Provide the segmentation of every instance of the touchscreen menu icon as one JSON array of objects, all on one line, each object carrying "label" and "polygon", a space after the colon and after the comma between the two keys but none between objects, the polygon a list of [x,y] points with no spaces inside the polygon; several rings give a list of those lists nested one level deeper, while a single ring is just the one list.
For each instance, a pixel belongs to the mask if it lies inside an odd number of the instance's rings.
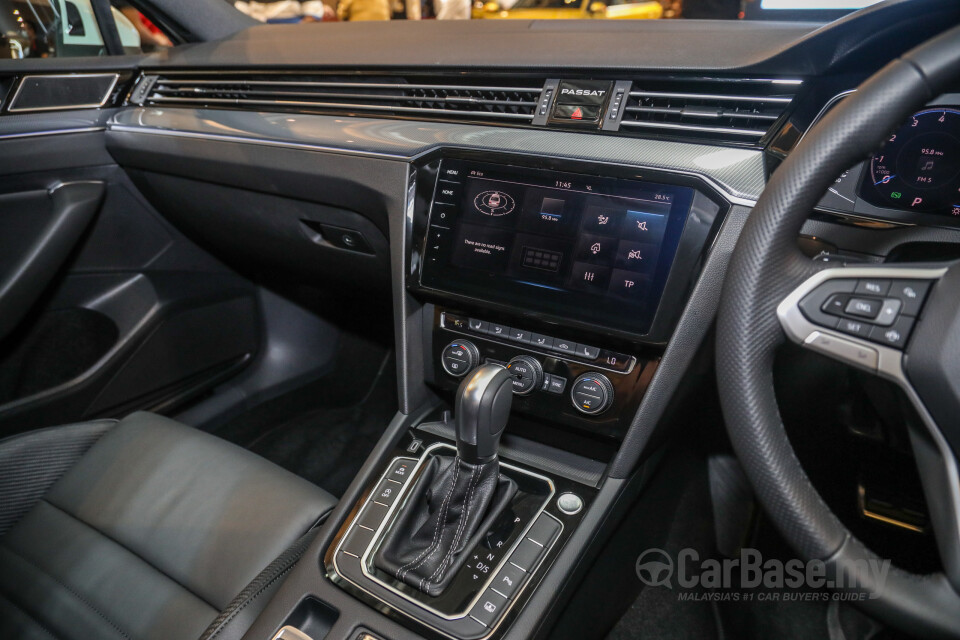
[{"label": "touchscreen menu icon", "polygon": [[626,210],[625,225],[622,236],[629,239],[640,240],[653,243],[659,243],[665,231],[666,223],[666,216],[662,214],[652,213],[634,210]]},{"label": "touchscreen menu icon", "polygon": [[490,190],[479,193],[474,199],[474,206],[479,212],[489,216],[499,217],[512,213],[516,206],[516,202],[512,196],[504,191],[496,190]]},{"label": "touchscreen menu icon", "polygon": [[524,246],[522,253],[522,263],[524,267],[539,269],[554,272],[558,271],[562,262],[563,254],[558,252]]},{"label": "touchscreen menu icon", "polygon": [[595,233],[609,235],[617,235],[624,213],[622,209],[620,210],[593,205],[587,207],[584,216],[583,225],[583,230]]},{"label": "touchscreen menu icon", "polygon": [[563,217],[563,213],[565,205],[565,201],[561,199],[545,197],[542,202],[540,210],[540,219],[546,222],[560,222]]}]

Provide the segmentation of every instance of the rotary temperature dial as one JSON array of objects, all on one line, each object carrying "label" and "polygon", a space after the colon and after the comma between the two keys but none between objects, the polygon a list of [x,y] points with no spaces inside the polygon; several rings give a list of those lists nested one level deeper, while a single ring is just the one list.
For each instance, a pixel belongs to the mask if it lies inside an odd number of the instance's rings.
[{"label": "rotary temperature dial", "polygon": [[514,394],[524,396],[529,394],[540,387],[543,380],[543,373],[541,365],[535,358],[528,356],[517,356],[510,361],[507,366],[507,370],[511,373],[513,389]]},{"label": "rotary temperature dial", "polygon": [[613,385],[607,377],[600,373],[590,372],[577,377],[571,389],[571,400],[579,412],[589,415],[597,415],[608,409],[613,402],[614,392]]},{"label": "rotary temperature dial", "polygon": [[480,359],[479,352],[476,346],[469,341],[463,340],[457,340],[447,345],[442,352],[441,357],[441,363],[444,370],[450,375],[458,378],[462,377],[479,364]]}]

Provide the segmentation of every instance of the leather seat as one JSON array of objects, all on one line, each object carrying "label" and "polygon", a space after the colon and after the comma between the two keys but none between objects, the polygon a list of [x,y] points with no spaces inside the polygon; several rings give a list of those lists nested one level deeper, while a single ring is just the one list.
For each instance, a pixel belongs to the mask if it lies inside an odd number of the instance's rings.
[{"label": "leather seat", "polygon": [[149,413],[137,413],[119,422],[100,421],[41,430],[0,441],[0,638],[158,640],[221,640],[241,637],[311,539],[311,530],[330,512],[336,500],[319,488],[249,452],[206,433]]}]

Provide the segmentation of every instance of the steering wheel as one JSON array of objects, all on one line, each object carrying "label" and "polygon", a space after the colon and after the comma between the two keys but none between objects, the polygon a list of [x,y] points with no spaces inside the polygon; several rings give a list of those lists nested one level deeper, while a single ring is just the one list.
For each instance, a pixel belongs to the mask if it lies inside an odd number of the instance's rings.
[{"label": "steering wheel", "polygon": [[[808,259],[798,250],[797,239],[806,218],[838,175],[876,150],[901,123],[960,78],[960,26],[930,40],[881,69],[813,127],[773,175],[748,220],[733,253],[722,293],[717,332],[717,374],[724,417],[732,443],[758,498],[779,531],[803,559],[824,561],[829,579],[863,595],[862,609],[893,626],[927,638],[960,638],[960,477],[956,452],[960,450],[960,263],[947,264],[851,266],[837,267]],[[791,447],[778,409],[773,380],[774,353],[786,339],[897,383],[920,417],[909,431],[944,571],[924,576],[890,566],[884,581],[867,568],[883,561],[852,535],[817,493]],[[850,334],[851,327],[842,330],[827,304],[846,305],[863,292],[883,306],[866,338]]]}]

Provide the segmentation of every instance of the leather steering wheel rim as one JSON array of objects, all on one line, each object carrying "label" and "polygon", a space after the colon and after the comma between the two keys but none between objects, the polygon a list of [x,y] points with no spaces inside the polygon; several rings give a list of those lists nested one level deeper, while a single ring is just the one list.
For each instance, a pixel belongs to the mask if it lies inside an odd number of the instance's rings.
[{"label": "leather steering wheel rim", "polygon": [[891,567],[884,583],[875,583],[871,575],[858,570],[858,562],[881,560],[851,534],[817,493],[791,447],[780,415],[774,391],[773,366],[775,351],[786,340],[777,316],[777,305],[797,286],[825,266],[807,259],[797,247],[797,238],[809,214],[838,175],[874,152],[899,125],[960,77],[960,27],[955,27],[927,42],[884,67],[823,118],[807,135],[774,173],[747,222],[734,250],[722,293],[717,330],[717,372],[723,413],[730,439],[761,504],[784,537],[803,559],[825,560],[829,577],[843,576],[850,588],[865,594],[867,599],[858,603],[865,611],[896,627],[929,637],[960,638],[960,597],[943,574],[919,575]]}]

